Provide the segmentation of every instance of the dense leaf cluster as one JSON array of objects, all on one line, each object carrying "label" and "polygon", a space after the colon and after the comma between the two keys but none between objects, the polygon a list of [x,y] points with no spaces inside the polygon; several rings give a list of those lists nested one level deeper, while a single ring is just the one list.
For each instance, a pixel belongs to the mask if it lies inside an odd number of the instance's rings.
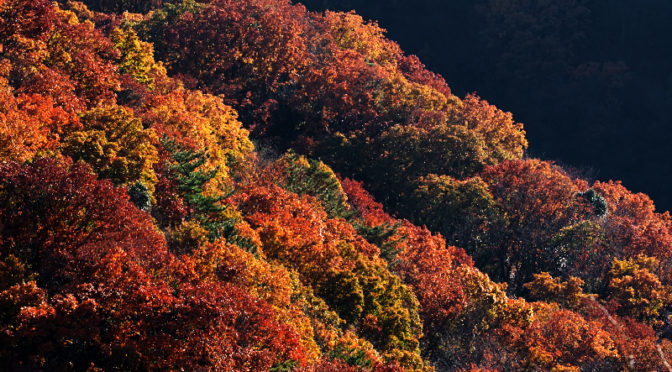
[{"label": "dense leaf cluster", "polygon": [[146,2],[89,1],[93,10],[146,12],[98,13],[77,2],[58,4],[43,0],[0,0],[0,267],[0,364],[10,369],[140,370],[409,371],[481,369],[661,369],[672,351],[667,315],[671,307],[672,217],[657,212],[648,196],[631,193],[618,182],[587,182],[546,161],[523,158],[527,144],[521,124],[477,96],[455,97],[444,81],[384,37],[384,31],[353,13],[310,13],[286,0]]}]

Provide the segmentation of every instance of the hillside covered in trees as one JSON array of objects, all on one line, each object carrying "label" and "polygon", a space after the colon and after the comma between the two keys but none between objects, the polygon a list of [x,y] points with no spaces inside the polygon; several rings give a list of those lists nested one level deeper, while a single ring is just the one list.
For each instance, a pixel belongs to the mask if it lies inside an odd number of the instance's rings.
[{"label": "hillside covered in trees", "polygon": [[405,52],[417,55],[432,71],[442,74],[457,95],[475,91],[504,110],[514,112],[518,120],[524,122],[529,143],[528,153],[579,168],[589,178],[621,179],[630,189],[650,194],[659,210],[672,210],[672,164],[669,160],[669,144],[672,140],[672,70],[672,51],[670,40],[672,33],[672,2],[656,0],[445,0],[302,0],[309,10],[355,10],[365,19],[374,19],[388,31],[387,36],[399,43]]},{"label": "hillside covered in trees", "polygon": [[0,0],[0,366],[8,370],[77,370],[364,371],[541,370],[574,371],[669,370],[672,353],[672,216],[658,212],[649,196],[631,192],[618,181],[589,181],[551,162],[525,156],[528,143],[522,123],[476,95],[456,96],[442,77],[427,70],[417,57],[406,54],[376,25],[351,12],[308,12],[303,5],[285,0],[92,0],[88,1]]}]

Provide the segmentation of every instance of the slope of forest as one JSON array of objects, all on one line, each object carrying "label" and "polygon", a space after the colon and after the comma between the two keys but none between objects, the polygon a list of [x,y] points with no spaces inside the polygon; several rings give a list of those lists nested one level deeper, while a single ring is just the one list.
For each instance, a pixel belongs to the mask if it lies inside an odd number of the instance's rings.
[{"label": "slope of forest", "polygon": [[528,145],[522,123],[475,95],[455,97],[442,77],[427,70],[416,56],[407,55],[375,25],[352,13],[314,13],[288,0],[163,0],[91,1],[0,0],[0,365],[9,370],[436,371],[455,370],[667,370],[672,352],[669,314],[672,307],[672,217],[657,212],[649,196],[630,192],[619,182],[589,182],[555,164],[523,156]]},{"label": "slope of forest", "polygon": [[556,160],[580,169],[591,178],[621,179],[631,189],[647,193],[654,199],[659,210],[672,210],[672,165],[669,161],[668,145],[672,140],[672,119],[669,114],[672,109],[672,50],[669,39],[672,34],[672,2],[656,0],[552,0],[302,0],[310,10],[355,10],[365,19],[375,19],[407,53],[416,54],[432,71],[442,74],[457,95],[475,91],[504,110],[514,112],[518,120],[524,122],[530,146],[527,153]]}]

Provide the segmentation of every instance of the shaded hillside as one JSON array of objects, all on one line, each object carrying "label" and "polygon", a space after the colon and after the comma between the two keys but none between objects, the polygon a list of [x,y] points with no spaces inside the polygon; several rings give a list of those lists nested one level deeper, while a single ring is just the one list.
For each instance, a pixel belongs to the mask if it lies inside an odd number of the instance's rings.
[{"label": "shaded hillside", "polygon": [[346,11],[354,9],[366,19],[376,19],[406,51],[418,55],[430,70],[442,74],[459,96],[474,91],[501,108],[515,113],[518,120],[525,123],[532,155],[552,159],[579,168],[589,176],[605,179],[622,179],[627,186],[652,196],[660,210],[672,209],[672,171],[667,150],[672,134],[669,112],[672,106],[670,65],[672,61],[669,36],[672,32],[672,4],[661,1],[531,1],[451,1],[305,0],[306,5],[313,10],[336,9]]},{"label": "shaded hillside", "polygon": [[548,161],[524,157],[528,144],[523,127],[512,116],[475,95],[455,96],[443,78],[427,70],[417,57],[406,54],[375,25],[352,13],[314,13],[286,0],[148,1],[97,1],[52,3],[46,0],[0,0],[0,336],[0,364],[11,370],[435,371],[454,370],[655,370],[664,368],[672,352],[668,315],[671,309],[672,219],[668,213],[657,213],[649,196],[632,193],[618,182],[589,182]]}]

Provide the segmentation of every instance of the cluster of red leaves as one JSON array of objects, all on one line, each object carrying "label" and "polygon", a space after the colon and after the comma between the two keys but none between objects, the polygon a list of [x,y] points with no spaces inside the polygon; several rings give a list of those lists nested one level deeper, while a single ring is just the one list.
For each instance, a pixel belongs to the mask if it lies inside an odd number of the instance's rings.
[{"label": "cluster of red leaves", "polygon": [[168,252],[163,238],[147,214],[138,210],[129,200],[123,189],[112,187],[110,181],[98,181],[87,166],[38,158],[33,164],[25,166],[7,162],[0,167],[0,213],[1,223],[0,256],[6,266],[25,267],[25,275],[6,277],[12,270],[3,270],[2,307],[3,344],[11,346],[0,353],[4,365],[11,368],[60,368],[71,363],[75,368],[120,366],[130,369],[166,368],[267,369],[275,363],[290,360],[304,362],[296,333],[289,327],[278,322],[272,309],[268,304],[251,296],[243,289],[224,282],[199,282],[196,275]]},{"label": "cluster of red leaves", "polygon": [[358,325],[358,333],[378,347],[387,359],[398,361],[403,367],[418,368],[422,366],[418,348],[421,326],[417,318],[415,298],[409,289],[402,285],[399,280],[387,270],[386,264],[379,256],[379,249],[358,235],[354,227],[342,219],[329,218],[315,200],[309,196],[299,197],[273,184],[256,183],[238,191],[234,203],[258,234],[265,254],[269,257],[298,272],[303,282],[310,286],[347,321]]},{"label": "cluster of red leaves", "polygon": [[222,1],[203,2],[194,6],[168,6],[151,14],[139,27],[147,38],[154,43],[159,57],[166,62],[170,71],[201,88],[225,95],[241,114],[243,119],[259,136],[298,146],[304,150],[319,150],[332,134],[357,132],[369,137],[395,124],[425,126],[465,125],[483,139],[483,143],[497,160],[520,157],[527,144],[520,124],[514,123],[510,116],[474,96],[467,97],[464,102],[452,95],[443,78],[426,70],[415,56],[405,56],[397,44],[385,38],[383,29],[353,13],[327,12],[323,14],[310,13],[300,4],[295,5],[286,0]]},{"label": "cluster of red leaves", "polygon": [[95,29],[93,24],[89,22],[80,23],[73,13],[61,10],[58,6],[48,0],[28,1],[8,0],[0,3],[0,38],[3,48],[3,55],[11,64],[8,76],[10,84],[20,93],[36,93],[52,97],[57,104],[68,111],[75,111],[114,98],[114,91],[118,88],[117,68],[114,63],[117,53],[112,46],[111,42]]},{"label": "cluster of red leaves", "polygon": [[2,78],[0,78],[0,159],[7,160],[25,161],[32,158],[37,154],[55,150],[63,134],[78,128],[78,119],[72,114],[55,105],[52,97],[38,94],[23,94],[15,95],[12,89],[6,85]]}]

